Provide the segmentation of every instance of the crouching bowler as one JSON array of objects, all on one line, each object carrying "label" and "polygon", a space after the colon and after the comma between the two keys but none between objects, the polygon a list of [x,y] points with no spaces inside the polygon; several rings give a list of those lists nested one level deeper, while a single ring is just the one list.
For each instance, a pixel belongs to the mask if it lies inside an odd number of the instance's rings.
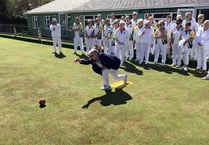
[{"label": "crouching bowler", "polygon": [[114,79],[121,80],[123,80],[125,85],[127,82],[127,76],[129,75],[123,74],[118,74],[118,70],[120,66],[120,62],[121,63],[119,58],[115,56],[107,54],[101,53],[97,50],[95,49],[91,49],[88,53],[89,59],[85,60],[84,60],[77,58],[74,61],[74,62],[78,62],[85,65],[92,64],[92,68],[95,73],[102,75],[103,83],[103,87],[102,85],[101,89],[106,91],[111,90],[111,87],[109,81],[109,73],[111,73]]}]

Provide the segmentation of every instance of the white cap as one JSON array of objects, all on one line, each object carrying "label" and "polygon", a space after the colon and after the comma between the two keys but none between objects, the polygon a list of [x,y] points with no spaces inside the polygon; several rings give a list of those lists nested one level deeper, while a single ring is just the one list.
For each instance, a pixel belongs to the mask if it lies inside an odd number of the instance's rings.
[{"label": "white cap", "polygon": [[56,21],[57,22],[56,18],[52,18],[52,21]]},{"label": "white cap", "polygon": [[91,49],[88,53],[88,55],[90,55],[94,53],[98,53],[98,50],[93,48],[94,49]]}]

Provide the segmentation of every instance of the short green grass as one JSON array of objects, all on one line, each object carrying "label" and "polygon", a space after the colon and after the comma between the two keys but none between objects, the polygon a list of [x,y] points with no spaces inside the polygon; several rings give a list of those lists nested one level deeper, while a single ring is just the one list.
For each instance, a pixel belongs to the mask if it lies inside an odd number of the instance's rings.
[{"label": "short green grass", "polygon": [[[24,42],[10,39],[0,38],[0,42],[1,46],[0,51],[0,145],[208,145],[209,141],[209,82],[200,79],[201,75],[196,74],[192,68],[187,75],[180,70],[169,66],[164,67],[151,65],[147,66],[139,66],[133,62],[127,62],[126,65],[119,70],[120,73],[126,73],[129,75],[128,80],[134,84],[125,87],[121,90],[113,90],[109,93],[99,90],[102,83],[101,77],[93,72],[90,66],[85,66],[72,62],[76,55],[72,55],[72,49],[62,49],[67,57],[60,59],[56,58],[51,54],[52,46]],[[44,108],[39,108],[38,100],[42,98],[46,99],[48,105]],[[112,78],[110,82],[115,82]],[[82,108],[83,106],[88,108]]]}]

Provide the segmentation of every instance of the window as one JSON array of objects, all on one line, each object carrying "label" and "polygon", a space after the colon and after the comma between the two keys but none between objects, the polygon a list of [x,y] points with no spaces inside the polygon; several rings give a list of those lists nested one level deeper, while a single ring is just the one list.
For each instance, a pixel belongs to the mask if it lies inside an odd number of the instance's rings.
[{"label": "window", "polygon": [[49,29],[51,23],[50,16],[45,16],[44,19],[44,28]]},{"label": "window", "polygon": [[90,20],[91,18],[93,25],[97,16],[96,15],[92,15],[90,16],[83,16],[84,19],[83,20],[84,22],[83,23],[85,27],[87,25],[87,21],[89,18]]},{"label": "window", "polygon": [[[124,16],[130,16],[131,20],[132,18],[132,14],[115,14],[115,18],[117,19],[121,19],[122,16],[126,17]],[[106,16],[111,19],[111,15]]]},{"label": "window", "polygon": [[71,16],[68,15],[67,17],[68,25],[69,29],[71,26]]},{"label": "window", "polygon": [[173,13],[172,18],[172,20],[176,20],[177,14],[178,13]]},{"label": "window", "polygon": [[147,18],[149,16],[153,16],[154,20],[157,21],[161,20],[165,20],[167,15],[170,15],[171,16],[173,21],[175,21],[177,14],[176,12],[173,12],[169,13],[146,13],[144,16],[144,18]]},{"label": "window", "polygon": [[35,27],[35,29],[39,27],[38,23],[39,25],[38,20],[38,16],[33,16],[32,19],[32,25],[34,29]]},{"label": "window", "polygon": [[191,12],[193,18],[194,17],[195,19],[196,11],[195,9],[178,9],[177,13],[181,15],[184,20],[185,18],[185,13],[187,12]]},{"label": "window", "polygon": [[205,9],[199,9],[198,8],[196,17],[200,14],[204,14],[205,20],[208,20],[209,18],[209,14],[208,16],[209,10],[209,8]]}]

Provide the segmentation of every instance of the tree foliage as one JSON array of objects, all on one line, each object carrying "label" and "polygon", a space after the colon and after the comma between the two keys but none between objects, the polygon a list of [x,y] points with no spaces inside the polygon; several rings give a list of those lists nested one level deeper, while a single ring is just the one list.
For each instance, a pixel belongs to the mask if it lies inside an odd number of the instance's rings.
[{"label": "tree foliage", "polygon": [[40,6],[49,2],[54,1],[52,0],[0,0],[0,23],[4,23],[13,22],[14,19],[24,19],[23,17],[23,13],[27,11]]}]

